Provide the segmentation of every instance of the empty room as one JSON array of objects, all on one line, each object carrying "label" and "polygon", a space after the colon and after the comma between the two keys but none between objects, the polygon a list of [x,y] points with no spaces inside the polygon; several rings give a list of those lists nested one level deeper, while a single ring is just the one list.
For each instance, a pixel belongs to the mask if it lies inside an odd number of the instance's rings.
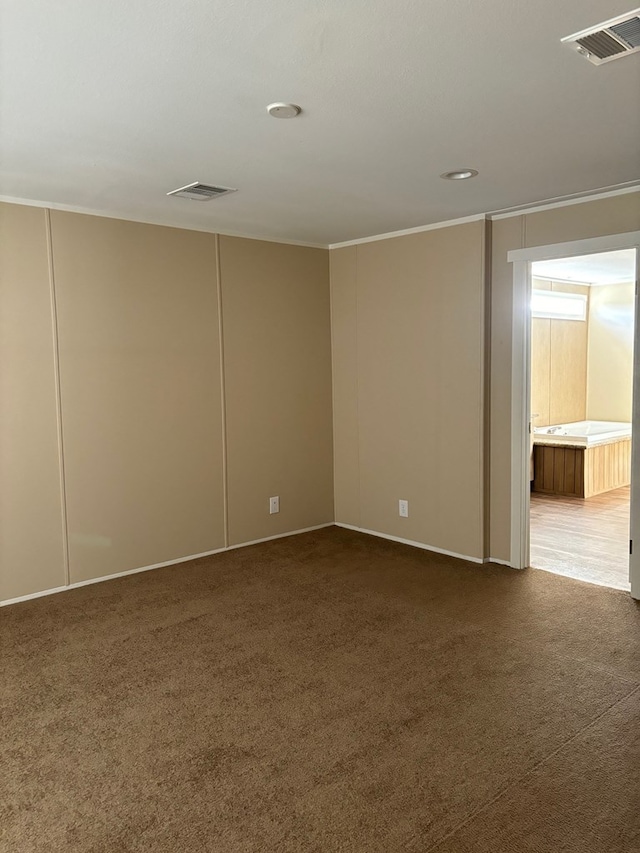
[{"label": "empty room", "polygon": [[637,287],[640,247],[640,10],[612,0],[517,2],[217,0],[0,2],[0,852],[19,853],[640,853],[640,358]]}]

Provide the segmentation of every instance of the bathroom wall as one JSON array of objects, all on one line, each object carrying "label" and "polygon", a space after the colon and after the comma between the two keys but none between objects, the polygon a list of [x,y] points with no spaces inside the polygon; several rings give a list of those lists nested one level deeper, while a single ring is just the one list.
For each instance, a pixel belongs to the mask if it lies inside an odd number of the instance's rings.
[{"label": "bathroom wall", "polygon": [[[328,251],[236,238],[220,239],[214,234],[0,203],[0,600],[8,599],[199,554],[333,520],[330,332]],[[269,515],[269,496],[280,495],[281,514]]]},{"label": "bathroom wall", "polygon": [[633,353],[635,288],[634,283],[622,283],[594,287],[590,289],[587,412],[588,419],[631,422],[632,416]]},{"label": "bathroom wall", "polygon": [[[586,321],[568,320],[532,317],[531,342],[531,413],[539,415],[534,420],[534,426],[580,421],[586,418],[587,406],[588,313]],[[575,285],[563,282],[555,282],[533,278],[533,289],[567,293],[577,293],[589,297],[590,289],[587,285]]]}]

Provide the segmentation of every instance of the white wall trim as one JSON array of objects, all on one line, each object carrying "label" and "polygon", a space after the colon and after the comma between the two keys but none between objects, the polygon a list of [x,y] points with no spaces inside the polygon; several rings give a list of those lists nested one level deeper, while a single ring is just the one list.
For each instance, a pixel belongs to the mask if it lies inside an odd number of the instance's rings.
[{"label": "white wall trim", "polygon": [[496,221],[513,217],[541,212],[596,200],[614,197],[640,191],[640,182],[636,181],[628,184],[621,185],[616,188],[604,188],[600,190],[592,190],[582,193],[545,200],[525,206],[509,208],[502,212],[498,211],[486,214],[491,221]]},{"label": "white wall trim", "polygon": [[640,191],[640,180],[616,187],[587,191],[573,195],[543,200],[524,206],[510,208],[502,211],[486,212],[401,230],[344,241],[327,244],[222,230],[213,227],[209,228],[202,225],[177,224],[143,216],[137,216],[127,212],[110,210],[98,210],[79,206],[40,200],[20,198],[0,194],[0,202],[57,210],[139,223],[228,236],[289,245],[330,250],[445,228],[485,219],[494,221],[508,218],[626,194]]},{"label": "white wall trim", "polygon": [[369,236],[352,240],[329,244],[328,248],[331,250],[341,248],[400,237],[445,228],[486,219],[485,213],[481,213],[454,219],[406,229]]},{"label": "white wall trim", "polygon": [[493,557],[488,557],[483,559],[485,564],[492,563],[507,567],[512,568],[511,562],[505,560]]},{"label": "white wall trim", "polygon": [[187,556],[146,566],[87,580],[71,583],[67,585],[40,591],[6,600],[0,601],[0,607],[6,606],[54,594],[127,576],[179,564],[249,546],[300,534],[328,527],[334,526],[333,522],[327,523],[284,533],[251,541]]},{"label": "white wall trim", "polygon": [[325,523],[279,534],[228,546],[225,550],[227,551],[251,546],[279,539],[297,535],[322,529],[335,526],[335,521]]},{"label": "white wall trim", "polygon": [[138,223],[198,232],[216,234],[229,237],[235,237],[279,244],[321,249],[328,249],[328,244],[311,242],[221,230],[217,228],[200,225],[178,224],[171,222],[135,215],[127,212],[110,210],[99,210],[73,205],[0,195],[0,202],[81,214]]},{"label": "white wall trim", "polygon": [[530,487],[529,468],[530,460],[530,389],[531,385],[530,368],[531,328],[529,307],[531,300],[532,281],[531,276],[531,264],[526,260],[511,261],[513,265],[512,367],[511,398],[511,487],[512,491],[511,508],[510,562],[513,567],[521,569],[527,567],[530,561]]},{"label": "white wall trim", "polygon": [[329,250],[357,245],[459,225],[484,219],[493,221],[569,206],[580,203],[594,201],[600,199],[614,197],[640,191],[640,181],[630,183],[611,188],[603,188],[599,190],[591,190],[573,195],[543,200],[524,206],[510,208],[503,211],[487,212],[417,227],[374,235],[347,241],[332,243],[328,245]]},{"label": "white wall trim", "polygon": [[344,523],[335,522],[335,526],[403,544],[418,548],[424,550],[440,554],[457,558],[468,562],[472,562],[478,564],[483,564],[484,559],[466,555],[429,545],[416,541],[403,538],[364,528]]}]

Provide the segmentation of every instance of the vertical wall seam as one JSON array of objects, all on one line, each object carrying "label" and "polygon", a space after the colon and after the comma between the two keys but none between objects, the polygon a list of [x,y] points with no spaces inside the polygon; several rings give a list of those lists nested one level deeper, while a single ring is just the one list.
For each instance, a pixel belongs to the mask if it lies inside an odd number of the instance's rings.
[{"label": "vertical wall seam", "polygon": [[337,480],[336,473],[337,469],[336,458],[336,411],[335,388],[335,378],[336,374],[335,361],[334,312],[334,295],[332,267],[332,252],[329,248],[329,303],[330,313],[329,317],[330,323],[331,368],[331,390],[332,412],[332,456],[333,478],[333,522],[337,521],[336,505],[337,491],[336,486]]},{"label": "vertical wall seam", "polygon": [[356,427],[357,449],[357,500],[358,526],[362,528],[362,509],[361,486],[361,444],[360,427],[361,423],[360,416],[360,392],[359,387],[360,365],[359,328],[359,276],[358,272],[359,246],[355,245],[355,273],[354,277],[355,287],[355,337],[356,359]]},{"label": "vertical wall seam", "polygon": [[55,283],[52,233],[50,209],[46,208],[45,213],[45,222],[48,264],[52,330],[55,390],[60,490],[63,555],[65,578],[65,586],[70,586],[70,563],[66,484],[61,388],[58,325],[57,297]]},{"label": "vertical wall seam", "polygon": [[484,407],[483,426],[484,433],[481,445],[481,456],[483,496],[483,506],[481,512],[482,550],[482,558],[489,558],[491,550],[490,531],[491,527],[490,522],[491,508],[490,504],[491,486],[491,402],[492,342],[492,221],[485,218],[483,236],[483,254],[482,285],[484,298],[483,337],[484,361],[483,390],[483,403]]},{"label": "vertical wall seam", "polygon": [[228,473],[227,423],[226,402],[226,392],[224,346],[224,332],[220,249],[220,235],[216,233],[215,238],[216,272],[216,285],[218,313],[219,356],[220,372],[221,422],[223,501],[223,518],[224,548],[229,547]]}]

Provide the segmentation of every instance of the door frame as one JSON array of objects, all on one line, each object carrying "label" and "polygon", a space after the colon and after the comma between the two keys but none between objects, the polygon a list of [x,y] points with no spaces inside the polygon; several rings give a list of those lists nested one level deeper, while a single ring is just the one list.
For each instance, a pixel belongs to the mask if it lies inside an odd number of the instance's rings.
[{"label": "door frame", "polygon": [[640,278],[640,231],[629,232],[562,243],[518,249],[507,252],[507,259],[513,266],[512,364],[511,441],[511,534],[510,565],[515,568],[526,568],[530,561],[530,444],[531,334],[530,310],[531,290],[531,266],[532,262],[636,248],[636,279],[632,431],[631,524],[631,539],[637,543],[629,561],[630,569],[631,595],[640,600],[640,303],[638,297],[638,282]]}]

